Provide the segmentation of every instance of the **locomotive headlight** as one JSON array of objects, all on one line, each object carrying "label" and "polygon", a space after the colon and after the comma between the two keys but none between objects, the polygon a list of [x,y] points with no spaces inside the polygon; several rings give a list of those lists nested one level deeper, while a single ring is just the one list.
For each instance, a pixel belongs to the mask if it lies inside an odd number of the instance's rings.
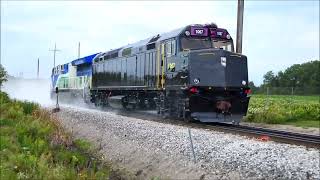
[{"label": "locomotive headlight", "polygon": [[200,79],[198,78],[196,78],[193,80],[195,84],[196,84],[200,83]]},{"label": "locomotive headlight", "polygon": [[185,31],[185,35],[188,36],[190,36],[190,32],[189,31]]},{"label": "locomotive headlight", "polygon": [[247,82],[243,80],[242,83],[242,85],[246,85],[247,83]]},{"label": "locomotive headlight", "polygon": [[227,61],[226,57],[221,57],[221,65],[225,67],[226,67],[226,61]]},{"label": "locomotive headlight", "polygon": [[228,39],[230,39],[231,37],[228,33],[226,37]]}]

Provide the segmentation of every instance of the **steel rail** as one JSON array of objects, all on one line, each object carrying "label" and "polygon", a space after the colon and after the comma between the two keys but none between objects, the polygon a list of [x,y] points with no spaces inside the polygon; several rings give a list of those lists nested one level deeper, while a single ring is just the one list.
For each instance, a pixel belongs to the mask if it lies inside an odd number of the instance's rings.
[{"label": "steel rail", "polygon": [[291,143],[294,142],[294,144],[301,144],[314,147],[318,147],[319,149],[320,143],[320,136],[298,133],[291,132],[279,130],[269,129],[257,127],[247,126],[240,125],[236,126],[230,124],[216,123],[215,124],[216,127],[230,131],[234,131],[239,132],[252,134],[256,135],[265,136],[272,138],[276,138],[276,140],[281,140],[286,142],[290,141]]},{"label": "steel rail", "polygon": [[194,122],[188,123],[184,121],[180,121],[176,119],[164,119],[160,117],[155,114],[150,113],[141,111],[117,111],[117,114],[126,116],[133,117],[149,121],[155,121],[161,123],[178,125],[179,126],[192,127],[192,128],[213,130],[242,135],[250,137],[256,137],[261,138],[262,136],[266,136],[270,139],[267,140],[273,141],[290,144],[299,145],[303,145],[307,147],[312,147],[320,149],[320,136],[300,133],[291,132],[264,128],[241,125],[235,125],[223,123],[208,123]]}]

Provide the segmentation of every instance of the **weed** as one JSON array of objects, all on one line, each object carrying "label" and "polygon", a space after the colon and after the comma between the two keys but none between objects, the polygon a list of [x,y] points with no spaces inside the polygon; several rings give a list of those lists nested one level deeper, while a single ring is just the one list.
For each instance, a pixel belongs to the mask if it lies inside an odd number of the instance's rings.
[{"label": "weed", "polygon": [[63,130],[57,120],[53,119],[48,112],[40,109],[38,104],[26,101],[10,100],[7,94],[0,92],[0,109],[1,113],[0,120],[0,158],[1,162],[0,169],[0,178],[3,179],[88,179],[106,179],[109,177],[110,167],[97,160],[89,155],[90,148],[90,144],[83,140],[77,140],[73,141],[71,137]]}]

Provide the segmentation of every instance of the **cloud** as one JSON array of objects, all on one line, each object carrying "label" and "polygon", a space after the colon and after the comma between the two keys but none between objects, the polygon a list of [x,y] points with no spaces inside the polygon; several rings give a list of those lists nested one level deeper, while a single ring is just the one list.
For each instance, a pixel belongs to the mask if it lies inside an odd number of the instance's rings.
[{"label": "cloud", "polygon": [[[235,41],[236,37],[236,25],[237,5],[236,1],[149,1],[126,2],[104,1],[43,1],[30,1],[26,2],[20,1],[15,2],[1,1],[1,59],[8,71],[16,74],[20,71],[29,71],[32,77],[32,71],[36,65],[36,59],[40,56],[42,71],[41,75],[49,77],[53,56],[48,50],[53,47],[55,42],[61,51],[57,54],[57,63],[64,63],[77,58],[77,52],[78,42],[81,41],[81,55],[85,55],[116,48],[139,40],[189,24],[215,22],[221,27],[227,28]],[[262,81],[262,75],[269,70],[278,71],[292,64],[318,57],[319,51],[319,6],[314,2],[261,2],[245,1],[243,52],[248,56],[249,68],[249,77],[259,85]]]},{"label": "cloud", "polygon": [[266,2],[262,4],[251,4],[245,11],[243,51],[248,57],[249,63],[249,78],[258,84],[262,83],[262,77],[267,71],[272,70],[276,72],[280,71],[293,64],[302,63],[314,59],[319,59],[319,6],[307,6],[299,1],[297,5],[293,5],[294,2],[283,3],[278,4],[274,2]]}]

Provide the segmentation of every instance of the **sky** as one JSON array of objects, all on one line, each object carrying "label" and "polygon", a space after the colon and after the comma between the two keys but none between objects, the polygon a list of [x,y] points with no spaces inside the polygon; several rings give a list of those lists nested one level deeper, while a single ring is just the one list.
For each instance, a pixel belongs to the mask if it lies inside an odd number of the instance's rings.
[{"label": "sky", "polygon": [[[194,24],[215,22],[219,27],[227,29],[235,41],[236,39],[237,11],[237,1],[116,1],[5,1],[1,1],[1,63],[11,75],[18,76],[21,71],[26,78],[35,78],[37,73],[37,59],[40,58],[40,78],[49,78],[53,64],[53,52],[48,50],[54,48],[55,42],[59,51],[56,55],[56,65],[70,62],[78,57],[78,43],[81,43],[80,55],[84,56],[99,52],[103,52],[112,49],[190,24]],[[270,70],[278,72],[294,64],[306,62],[312,60],[319,60],[319,1],[245,1],[244,14],[243,41],[243,53],[248,59],[249,80],[258,85],[263,82],[263,75]]]}]

